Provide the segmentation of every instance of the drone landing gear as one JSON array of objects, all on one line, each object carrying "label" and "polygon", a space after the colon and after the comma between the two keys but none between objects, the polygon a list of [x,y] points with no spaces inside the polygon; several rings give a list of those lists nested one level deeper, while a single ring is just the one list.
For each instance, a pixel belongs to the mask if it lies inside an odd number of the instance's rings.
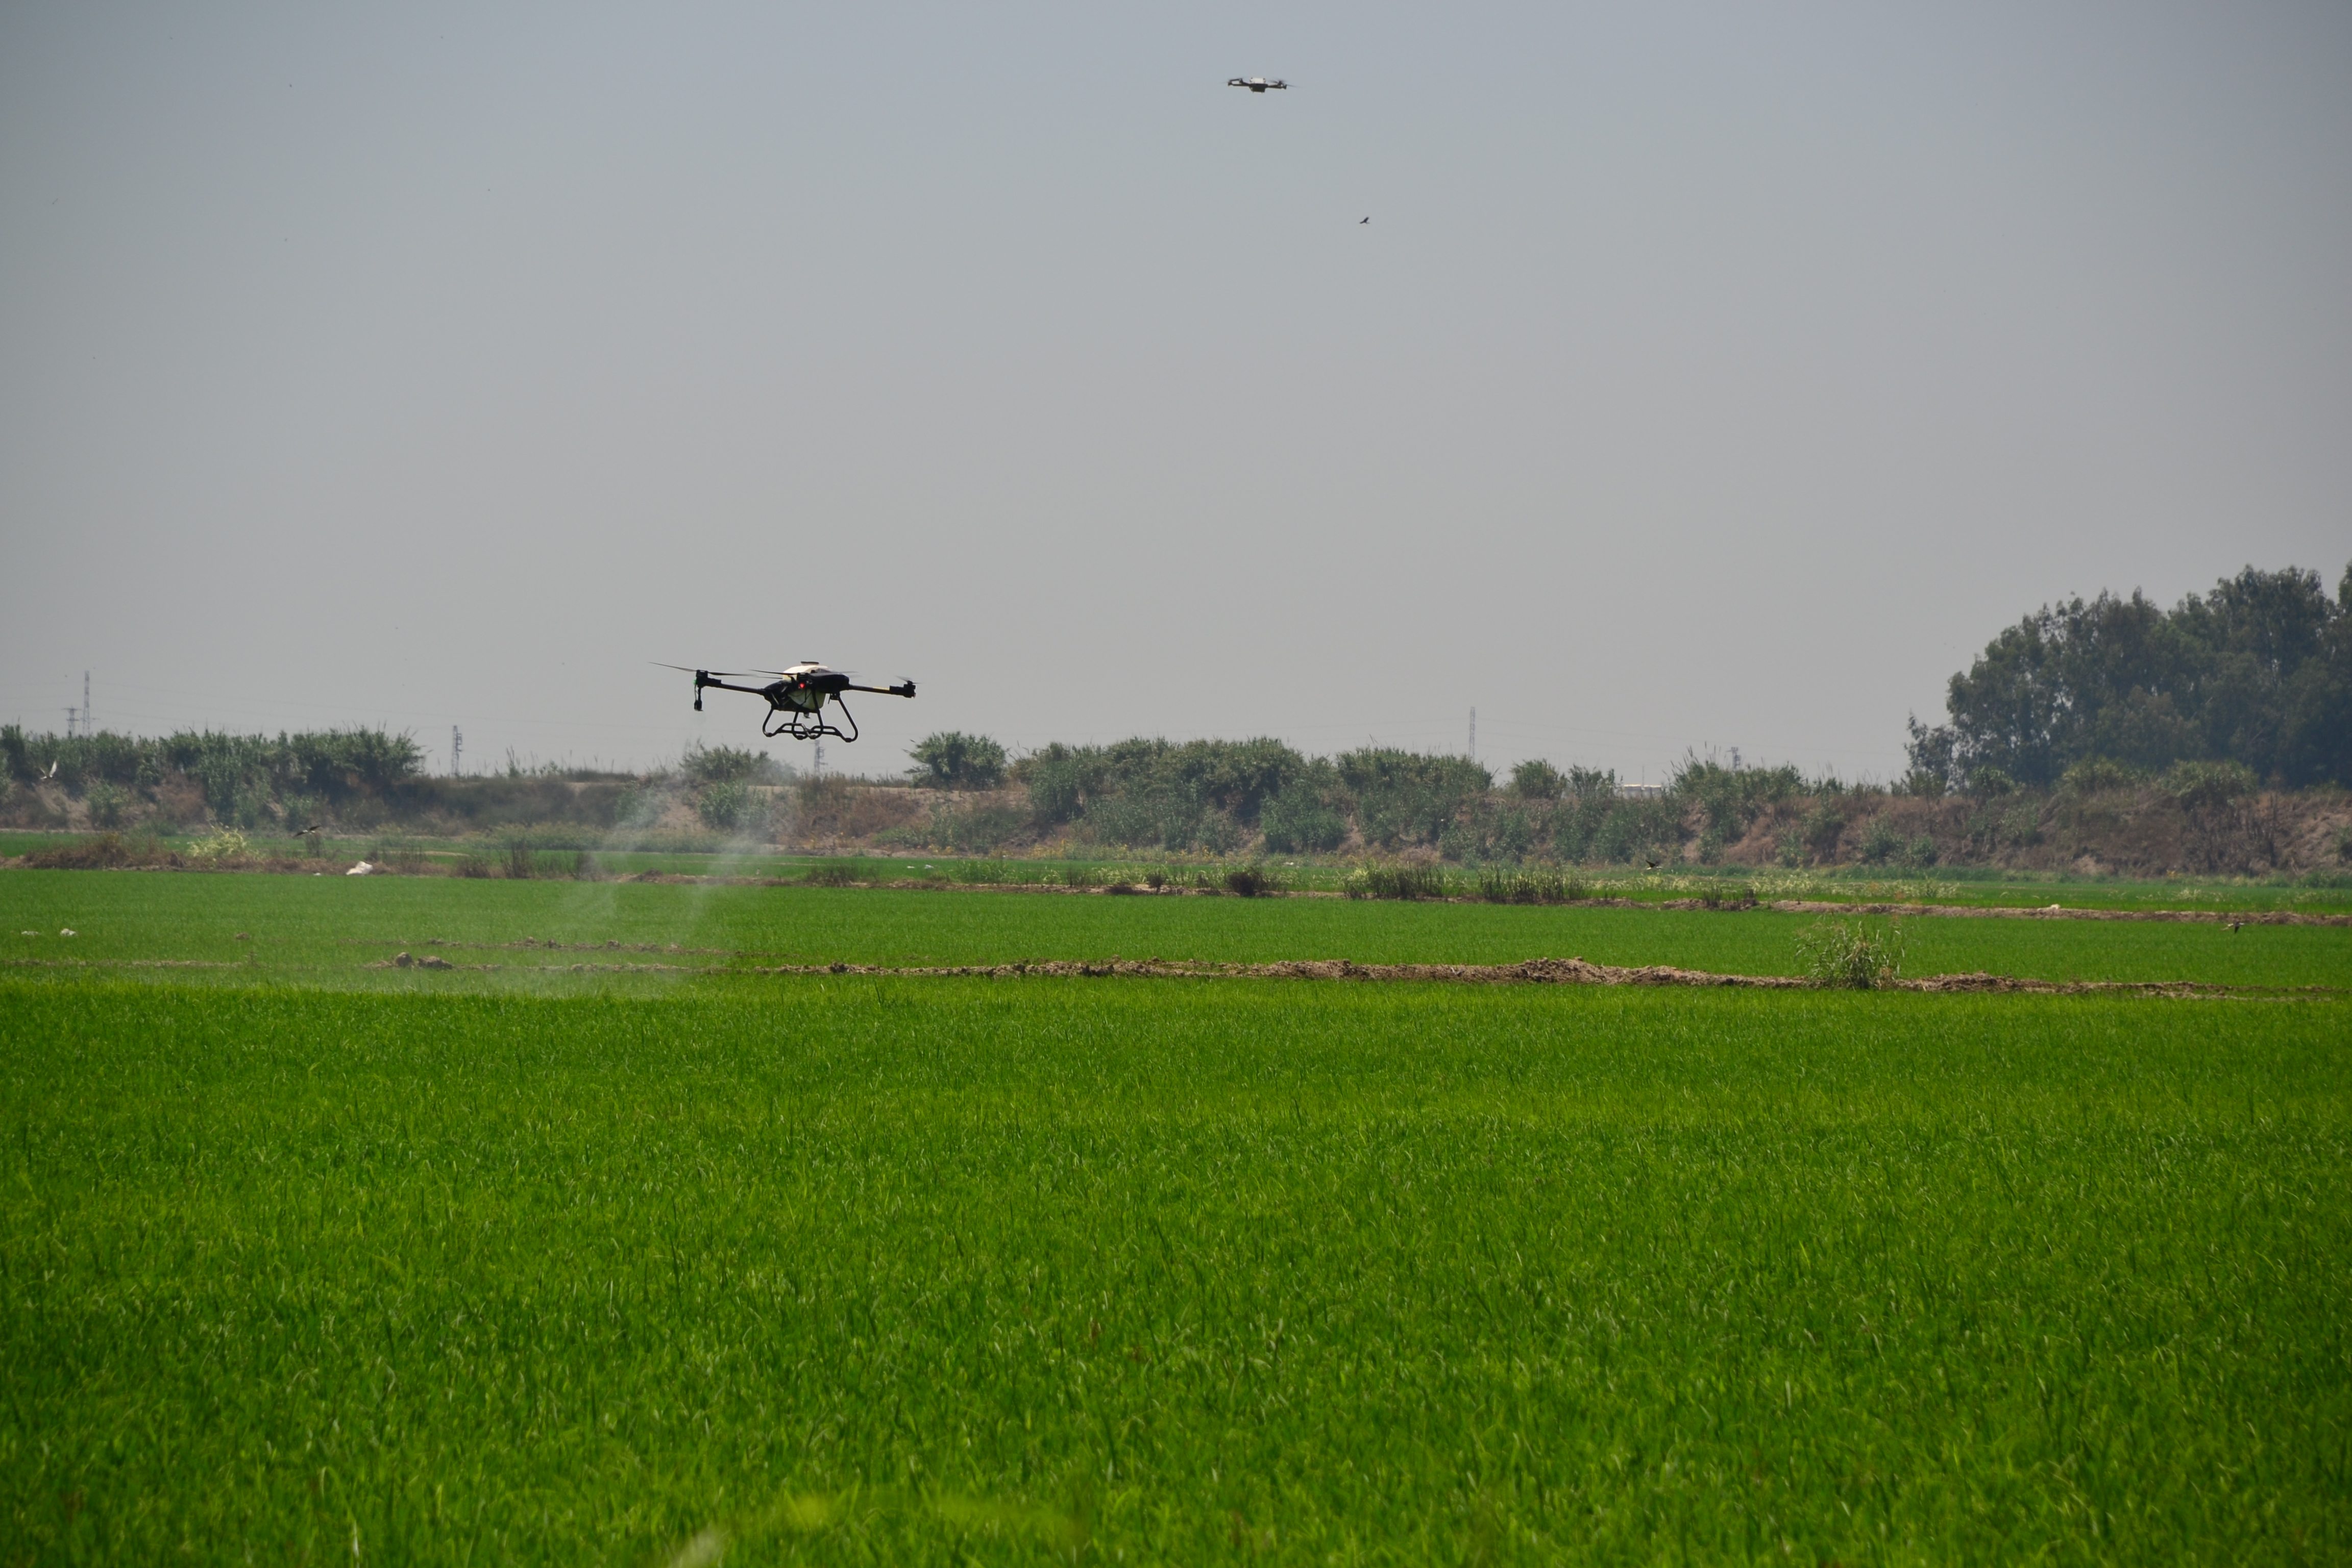
[{"label": "drone landing gear", "polygon": [[[812,741],[829,736],[837,738],[847,743],[858,740],[858,729],[853,715],[836,696],[835,700],[849,727],[846,731],[824,721],[822,716],[793,709],[775,708],[762,721],[762,738],[788,737]],[[770,726],[780,714],[785,722]]]}]

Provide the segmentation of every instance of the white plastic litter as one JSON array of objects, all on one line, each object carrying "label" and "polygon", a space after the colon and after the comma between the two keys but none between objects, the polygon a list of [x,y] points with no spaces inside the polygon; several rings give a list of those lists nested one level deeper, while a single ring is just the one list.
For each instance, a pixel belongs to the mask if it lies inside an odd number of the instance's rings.
[{"label": "white plastic litter", "polygon": [[75,937],[78,933],[70,929],[61,929],[59,932],[60,937]]}]

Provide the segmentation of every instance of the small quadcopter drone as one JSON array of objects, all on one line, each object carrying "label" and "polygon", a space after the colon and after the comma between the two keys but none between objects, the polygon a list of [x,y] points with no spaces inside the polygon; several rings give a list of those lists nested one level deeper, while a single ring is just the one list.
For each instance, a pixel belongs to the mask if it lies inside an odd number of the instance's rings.
[{"label": "small quadcopter drone", "polygon": [[[694,710],[702,710],[702,691],[708,687],[764,697],[771,711],[762,717],[762,738],[790,737],[812,741],[831,735],[849,743],[858,740],[858,728],[841,694],[852,690],[911,698],[917,694],[912,679],[892,686],[866,686],[854,683],[847,674],[829,668],[814,660],[804,660],[785,669],[740,672],[694,669]],[[827,700],[834,701],[849,728],[845,731],[825,721],[823,710]],[[777,677],[765,686],[730,685],[728,676],[747,679],[761,675]],[[661,666],[683,670],[688,667]]]},{"label": "small quadcopter drone", "polygon": [[1270,89],[1286,89],[1287,82],[1281,79],[1270,79],[1261,77],[1230,79],[1226,85],[1234,87],[1244,87],[1255,93],[1261,94]]}]

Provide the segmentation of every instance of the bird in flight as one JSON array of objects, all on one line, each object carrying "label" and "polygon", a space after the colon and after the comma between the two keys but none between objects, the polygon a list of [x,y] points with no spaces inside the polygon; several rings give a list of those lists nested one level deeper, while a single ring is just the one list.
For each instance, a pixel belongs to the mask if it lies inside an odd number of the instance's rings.
[{"label": "bird in flight", "polygon": [[1360,220],[1360,225],[1368,225],[1370,221],[1369,216],[1368,216]]},{"label": "bird in flight", "polygon": [[1227,85],[1245,88],[1253,92],[1261,94],[1270,89],[1286,89],[1286,82],[1280,79],[1270,79],[1261,77],[1230,79]]}]

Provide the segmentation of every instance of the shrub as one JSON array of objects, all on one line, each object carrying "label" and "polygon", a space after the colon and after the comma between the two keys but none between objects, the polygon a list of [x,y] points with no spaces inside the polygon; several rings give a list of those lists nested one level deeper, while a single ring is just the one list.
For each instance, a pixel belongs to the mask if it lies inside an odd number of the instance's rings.
[{"label": "shrub", "polygon": [[1100,791],[1105,769],[1099,748],[1074,748],[1056,742],[1023,760],[1014,771],[1028,790],[1033,816],[1041,826],[1050,826],[1072,821],[1084,810],[1090,797]]},{"label": "shrub", "polygon": [[803,880],[806,885],[836,888],[853,886],[858,879],[856,868],[847,863],[834,861],[812,868],[805,875]]},{"label": "shrub", "polygon": [[707,785],[741,784],[777,771],[767,753],[724,746],[709,747],[696,742],[681,756],[680,770],[689,781]]},{"label": "shrub", "polygon": [[216,864],[224,861],[244,859],[249,853],[249,842],[245,833],[225,826],[192,843],[188,851],[190,858],[204,862]]},{"label": "shrub", "polygon": [[124,791],[113,784],[102,781],[89,786],[85,796],[90,821],[96,826],[110,829],[120,826],[123,818],[126,797]]},{"label": "shrub", "polygon": [[696,800],[696,811],[707,826],[721,831],[732,831],[741,826],[751,815],[752,798],[748,786],[740,781],[731,780],[709,784]]},{"label": "shrub", "polygon": [[1172,850],[1187,849],[1205,837],[1221,841],[1225,836],[1214,831],[1211,812],[1202,802],[1163,787],[1146,786],[1093,802],[1083,814],[1084,836],[1100,844]]},{"label": "shrub", "polygon": [[2137,782],[2137,775],[2124,764],[2105,758],[2093,757],[2077,763],[2067,768],[2061,778],[2060,788],[2064,793],[2077,797],[2132,789]]},{"label": "shrub", "polygon": [[1861,860],[1868,864],[1883,864],[1898,858],[1904,851],[1903,841],[1892,823],[1883,815],[1873,817],[1865,829],[1860,850]]},{"label": "shrub", "polygon": [[1434,844],[1467,805],[1493,790],[1493,779],[1487,769],[1466,758],[1426,755],[1386,748],[1369,748],[1343,754],[1335,761],[1339,780],[1355,795],[1358,823],[1367,843],[1385,847],[1402,842]]},{"label": "shrub", "polygon": [[1995,798],[2013,792],[2017,785],[2013,778],[2005,769],[1990,764],[1970,769],[1967,782],[1967,794],[1981,799]]},{"label": "shrub", "polygon": [[1701,903],[1708,909],[1752,907],[1757,901],[1757,892],[1753,884],[1745,882],[1728,887],[1720,883],[1711,883],[1698,894]]},{"label": "shrub", "polygon": [[1812,984],[1835,988],[1870,989],[1888,986],[1898,977],[1904,949],[1902,928],[1891,922],[1881,925],[1865,919],[1850,921],[1823,920],[1798,936],[1797,946],[1803,974]]},{"label": "shrub", "polygon": [[1267,873],[1256,867],[1240,867],[1227,871],[1223,879],[1224,889],[1233,895],[1247,898],[1258,897],[1272,889],[1272,879]]},{"label": "shrub", "polygon": [[1735,768],[1687,755],[1668,783],[1668,795],[1699,806],[1708,826],[1726,840],[1738,838],[1764,810],[1801,792],[1802,781],[1795,767],[1760,768]]},{"label": "shrub", "polygon": [[1345,816],[1324,800],[1319,790],[1299,783],[1265,800],[1260,810],[1260,824],[1264,831],[1265,848],[1272,853],[1329,852],[1345,840],[1348,826]]},{"label": "shrub", "polygon": [[507,845],[505,871],[508,878],[515,879],[531,879],[536,872],[536,865],[532,850],[527,841],[516,840]]},{"label": "shrub", "polygon": [[928,828],[910,827],[890,830],[876,837],[881,841],[922,842],[938,848],[966,853],[989,854],[1016,836],[1028,825],[1028,814],[1016,805],[991,797],[961,807],[935,806]]},{"label": "shrub", "polygon": [[1517,763],[1511,772],[1510,792],[1522,800],[1558,801],[1568,792],[1568,778],[1546,760],[1532,759]]},{"label": "shrub", "polygon": [[455,868],[456,874],[460,877],[473,879],[487,879],[493,874],[493,865],[487,857],[469,851],[460,856]]},{"label": "shrub", "polygon": [[2193,813],[2211,813],[2254,794],[2257,784],[2253,772],[2240,762],[2186,762],[2176,763],[2165,776],[2165,786],[2184,810]]},{"label": "shrub", "polygon": [[2352,825],[2338,828],[2334,839],[2334,847],[2336,857],[2340,863],[2352,864]]},{"label": "shrub", "polygon": [[607,874],[593,852],[583,851],[578,854],[572,864],[572,876],[573,879],[583,881],[599,881],[606,879]]},{"label": "shrub", "polygon": [[1572,764],[1564,776],[1566,796],[1580,801],[1597,801],[1613,798],[1617,793],[1618,781],[1613,770],[1594,769]]},{"label": "shrub", "polygon": [[1799,829],[1804,851],[1814,863],[1833,863],[1846,819],[1841,803],[1833,799],[1819,800],[1800,823]]},{"label": "shrub", "polygon": [[912,772],[916,783],[934,788],[965,790],[992,789],[1003,782],[1007,760],[1004,747],[988,737],[955,731],[934,732],[913,747],[908,754],[918,765]]},{"label": "shrub", "polygon": [[1905,852],[1906,865],[1925,869],[1937,863],[1939,852],[1932,836],[1923,834],[1911,840]]}]

